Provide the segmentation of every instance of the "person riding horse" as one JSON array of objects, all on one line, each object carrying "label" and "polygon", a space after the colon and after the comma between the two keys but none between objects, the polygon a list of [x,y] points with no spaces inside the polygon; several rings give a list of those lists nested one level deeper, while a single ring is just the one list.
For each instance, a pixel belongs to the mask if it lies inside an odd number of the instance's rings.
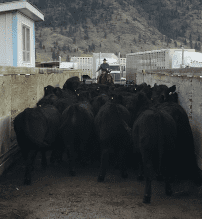
[{"label": "person riding horse", "polygon": [[102,70],[103,73],[103,71],[107,71],[108,68],[109,70],[109,64],[105,62],[108,61],[104,58],[103,62],[100,66],[98,70],[95,72],[99,72],[97,71]]},{"label": "person riding horse", "polygon": [[102,73],[99,75],[97,80],[99,84],[100,83],[103,84],[107,82],[112,83],[114,83],[113,80],[112,76],[108,73],[110,73],[109,68],[109,64],[105,62],[108,61],[104,58],[103,62],[100,66],[98,70],[95,72],[99,72],[97,71],[102,70]]}]

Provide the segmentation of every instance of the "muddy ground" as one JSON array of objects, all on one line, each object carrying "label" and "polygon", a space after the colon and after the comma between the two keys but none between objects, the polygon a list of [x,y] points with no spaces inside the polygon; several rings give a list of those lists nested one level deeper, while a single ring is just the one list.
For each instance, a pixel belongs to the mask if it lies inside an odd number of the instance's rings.
[{"label": "muddy ground", "polygon": [[91,166],[83,168],[78,166],[76,177],[71,177],[68,172],[68,166],[66,160],[62,164],[48,165],[47,170],[43,170],[40,165],[40,153],[36,159],[34,171],[32,173],[32,184],[28,186],[23,185],[24,169],[23,161],[20,159],[4,174],[0,178],[0,219],[31,219],[82,218],[113,219],[132,218],[136,219],[140,218],[145,219],[151,218],[158,219],[193,219],[202,218],[202,191],[190,182],[176,183],[173,184],[173,196],[169,197],[164,194],[164,186],[163,182],[152,181],[152,195],[151,204],[142,204],[144,188],[144,182],[137,181],[135,170],[129,170],[129,178],[125,180],[120,177],[119,171],[110,166],[104,183],[98,183],[97,180],[99,169],[98,165]]}]

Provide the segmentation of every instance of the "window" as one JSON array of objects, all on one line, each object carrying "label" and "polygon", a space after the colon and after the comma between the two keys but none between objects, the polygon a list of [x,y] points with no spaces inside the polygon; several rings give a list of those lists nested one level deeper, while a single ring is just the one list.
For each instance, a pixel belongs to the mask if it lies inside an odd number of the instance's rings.
[{"label": "window", "polygon": [[30,62],[30,29],[27,27],[23,25],[22,28],[22,35],[23,51],[23,62]]}]

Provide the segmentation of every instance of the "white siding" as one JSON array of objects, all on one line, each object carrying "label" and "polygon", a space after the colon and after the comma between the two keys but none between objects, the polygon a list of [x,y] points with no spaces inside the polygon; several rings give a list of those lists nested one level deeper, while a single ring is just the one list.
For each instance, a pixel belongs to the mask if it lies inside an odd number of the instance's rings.
[{"label": "white siding", "polygon": [[[17,66],[22,67],[35,67],[35,54],[33,40],[33,25],[34,21],[20,13],[19,11],[18,14],[18,62]],[[23,59],[22,44],[22,25],[24,25],[30,28],[30,63],[23,63]]]},{"label": "white siding", "polygon": [[7,64],[6,61],[6,54],[5,56],[6,52],[6,14],[0,14],[0,63],[1,65],[5,65]]},{"label": "white siding", "polygon": [[4,14],[0,14],[0,65],[3,66],[12,66],[13,62],[12,47],[12,13],[2,13]]},{"label": "white siding", "polygon": [[7,34],[6,41],[6,49],[7,65],[9,66],[13,66],[13,53],[12,38],[12,17],[13,17],[12,13],[6,13],[6,22],[7,20],[6,24],[7,22],[6,27],[6,36]]}]

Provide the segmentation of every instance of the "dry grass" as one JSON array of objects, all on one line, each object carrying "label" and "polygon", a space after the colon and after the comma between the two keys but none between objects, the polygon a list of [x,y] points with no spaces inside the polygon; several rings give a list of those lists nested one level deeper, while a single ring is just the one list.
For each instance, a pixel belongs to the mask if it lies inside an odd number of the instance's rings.
[{"label": "dry grass", "polygon": [[[52,27],[40,28],[40,25],[36,30],[36,37],[37,41],[36,45],[37,53],[37,61],[48,60],[52,60],[52,54],[51,49],[54,45],[54,41],[58,41],[60,48],[64,45],[68,45],[72,48],[73,52],[65,51],[67,52],[59,51],[63,61],[66,61],[67,54],[70,56],[92,56],[92,52],[120,52],[124,58],[127,53],[136,52],[166,48],[175,48],[174,42],[167,45],[167,43],[161,41],[163,34],[159,31],[157,22],[158,14],[155,10],[158,1],[147,1],[148,6],[145,10],[144,6],[138,3],[134,6],[127,4],[123,8],[117,1],[112,0],[113,10],[112,19],[108,21],[104,19],[96,26],[93,24],[91,19],[86,19],[86,24],[89,38],[88,40],[84,39],[84,30],[82,26],[77,24],[80,30],[70,36],[66,34],[70,26],[71,25],[67,25],[67,30],[63,29],[63,36],[57,26],[53,32]],[[175,11],[177,7],[177,11],[179,12],[180,16],[172,19],[171,23],[174,29],[180,30],[182,24],[186,21],[188,25],[186,33],[183,37],[178,37],[177,42],[178,49],[186,36],[188,44],[185,48],[190,48],[189,41],[189,36],[192,32],[192,40],[194,45],[200,32],[201,32],[199,19],[201,15],[200,10],[201,6],[198,0],[186,3],[180,7],[176,5],[176,1],[172,0],[165,0],[161,10],[171,10]],[[95,44],[95,50],[85,53],[85,51],[92,43]],[[60,9],[56,7],[54,10],[54,20],[60,14]],[[154,9],[152,15],[152,20],[149,20],[148,8]],[[44,49],[39,49],[39,39],[45,45],[46,53]],[[95,12],[95,18],[103,12],[100,10]],[[42,11],[45,13],[53,13],[52,9]],[[73,43],[74,36],[76,38],[76,42],[74,45]],[[139,41],[139,34],[141,34],[141,41]],[[105,40],[104,33],[105,31],[107,35]],[[189,12],[187,9],[187,5],[189,3]],[[78,49],[78,51],[74,52],[74,49]],[[117,40],[119,36],[121,40]],[[136,43],[134,42],[134,38],[136,39]],[[160,43],[156,41],[160,39]],[[75,2],[75,7],[77,4],[75,0]],[[67,8],[67,14],[69,13]]]}]

